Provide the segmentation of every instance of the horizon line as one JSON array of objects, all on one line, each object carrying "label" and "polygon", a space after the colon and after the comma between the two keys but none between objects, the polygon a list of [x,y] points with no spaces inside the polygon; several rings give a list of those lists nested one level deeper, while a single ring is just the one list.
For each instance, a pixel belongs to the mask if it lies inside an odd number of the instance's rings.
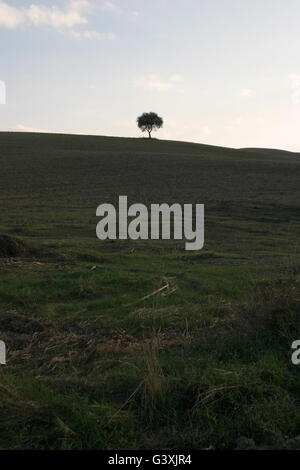
[{"label": "horizon line", "polygon": [[60,135],[65,136],[94,137],[105,138],[128,139],[132,139],[150,141],[171,142],[175,142],[188,144],[199,145],[207,147],[211,147],[222,148],[233,150],[270,150],[283,152],[295,154],[299,154],[300,150],[298,151],[290,150],[282,148],[268,147],[248,147],[230,147],[222,145],[216,145],[199,142],[181,140],[167,139],[162,139],[155,137],[150,138],[141,136],[140,137],[128,136],[105,135],[99,134],[72,133],[61,131],[35,130],[25,130],[11,129],[9,130],[0,130],[0,134],[8,134],[12,133],[28,135],[34,134],[43,135]]}]

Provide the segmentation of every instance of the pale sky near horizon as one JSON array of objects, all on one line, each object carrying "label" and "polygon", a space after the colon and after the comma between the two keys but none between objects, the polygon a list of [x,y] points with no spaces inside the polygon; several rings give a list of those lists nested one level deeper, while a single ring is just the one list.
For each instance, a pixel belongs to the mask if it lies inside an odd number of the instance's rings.
[{"label": "pale sky near horizon", "polygon": [[300,0],[123,0],[0,0],[0,45],[1,49],[0,78],[6,85],[6,104],[0,104],[0,130],[61,132],[136,137],[141,135],[136,125],[136,117],[146,111],[154,111],[164,118],[164,128],[157,133],[157,138],[188,141],[234,147],[269,147],[300,151]]}]

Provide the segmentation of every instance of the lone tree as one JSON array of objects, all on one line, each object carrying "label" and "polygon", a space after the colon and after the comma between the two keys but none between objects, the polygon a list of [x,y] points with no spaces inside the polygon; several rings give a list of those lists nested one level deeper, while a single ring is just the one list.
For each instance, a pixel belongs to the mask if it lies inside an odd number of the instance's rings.
[{"label": "lone tree", "polygon": [[142,131],[143,132],[147,131],[150,139],[151,139],[151,134],[153,130],[157,130],[163,126],[163,119],[153,112],[148,112],[150,113],[144,113],[140,116],[137,118],[137,122],[138,126]]}]

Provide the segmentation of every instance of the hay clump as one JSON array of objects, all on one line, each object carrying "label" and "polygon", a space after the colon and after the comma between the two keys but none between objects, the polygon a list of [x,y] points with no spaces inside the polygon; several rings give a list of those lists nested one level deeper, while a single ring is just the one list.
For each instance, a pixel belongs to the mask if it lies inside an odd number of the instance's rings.
[{"label": "hay clump", "polygon": [[27,244],[22,238],[15,236],[4,234],[0,234],[0,258],[8,258],[17,257],[25,255],[28,251],[29,249]]}]

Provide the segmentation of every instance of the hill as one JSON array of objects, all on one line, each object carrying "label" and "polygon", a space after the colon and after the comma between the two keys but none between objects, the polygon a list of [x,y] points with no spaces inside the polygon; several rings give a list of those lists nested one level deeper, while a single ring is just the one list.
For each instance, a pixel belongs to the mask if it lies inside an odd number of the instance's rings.
[{"label": "hill", "polygon": [[40,134],[1,133],[1,185],[9,194],[33,197],[41,195],[50,200],[52,191],[56,191],[55,199],[70,196],[78,200],[82,198],[88,203],[98,202],[103,198],[109,199],[117,194],[127,194],[135,198],[140,195],[141,186],[149,200],[157,198],[172,200],[197,200],[206,202],[222,200],[245,200],[277,201],[289,203],[297,202],[300,155],[279,150],[247,149],[239,150],[180,142],[139,139]]},{"label": "hill", "polygon": [[[126,138],[42,134],[0,133],[0,339],[7,343],[7,366],[1,366],[0,401],[4,411],[0,419],[0,448],[80,448],[183,449],[248,447],[295,448],[300,420],[298,370],[291,362],[291,342],[299,338],[299,264],[298,243],[300,232],[299,203],[300,154],[271,149],[233,149],[181,142]],[[205,247],[200,252],[186,252],[182,241],[98,241],[95,234],[97,206],[104,202],[117,203],[118,195],[127,195],[130,203],[205,203]]]}]

